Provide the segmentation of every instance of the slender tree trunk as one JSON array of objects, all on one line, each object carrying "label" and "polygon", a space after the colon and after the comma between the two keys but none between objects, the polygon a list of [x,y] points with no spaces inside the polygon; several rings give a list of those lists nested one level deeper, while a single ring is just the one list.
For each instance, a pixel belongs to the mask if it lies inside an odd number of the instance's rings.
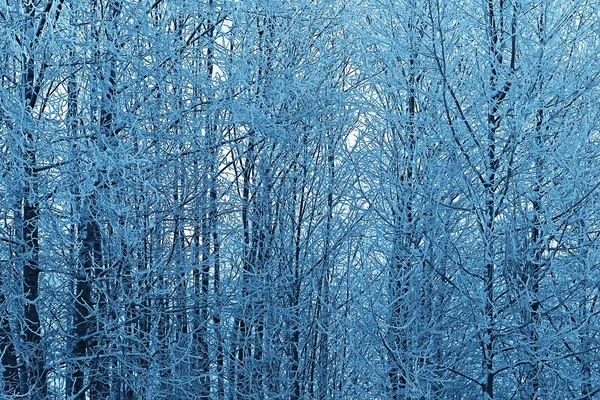
[{"label": "slender tree trunk", "polygon": [[[483,346],[484,372],[486,376],[485,382],[482,387],[485,396],[490,399],[494,398],[494,383],[495,379],[494,360],[498,352],[496,336],[496,286],[495,242],[496,230],[495,222],[497,213],[500,208],[498,190],[500,183],[500,161],[496,146],[498,138],[498,132],[503,118],[500,109],[510,89],[510,81],[503,82],[501,73],[506,66],[503,50],[507,33],[506,21],[507,17],[505,2],[500,1],[497,8],[494,0],[488,0],[486,11],[490,62],[489,89],[491,93],[488,100],[487,131],[487,151],[485,162],[486,172],[484,176],[483,187],[485,198],[485,210],[480,224],[485,245],[484,254],[486,262],[484,280],[485,304],[485,330]],[[509,69],[514,72],[516,57],[516,16],[514,13],[511,24]],[[504,184],[508,185],[510,177],[506,175]]]},{"label": "slender tree trunk", "polygon": [[[300,326],[299,326],[301,315],[299,306],[300,302],[301,281],[302,281],[300,260],[301,248],[302,226],[302,215],[305,204],[304,185],[306,178],[302,177],[301,181],[300,192],[300,203],[298,207],[298,212],[294,209],[294,216],[292,222],[294,228],[293,237],[294,248],[293,269],[293,282],[289,290],[291,295],[289,295],[290,307],[294,310],[291,317],[290,342],[291,363],[290,367],[291,385],[291,389],[290,400],[298,400],[301,394],[300,373],[299,369],[300,361],[299,346],[300,348]],[[296,207],[297,193],[294,193],[294,201],[293,206]],[[294,190],[298,190],[297,183],[297,179],[294,179]]]},{"label": "slender tree trunk", "polygon": [[[210,392],[210,360],[208,331],[209,315],[209,285],[211,257],[210,252],[212,235],[209,227],[210,223],[208,214],[203,211],[202,218],[202,242],[201,246],[202,250],[200,283],[200,317],[199,324],[200,370],[201,378],[200,399],[208,399]],[[202,189],[203,193],[202,199],[206,202],[201,207],[205,209],[207,206],[207,180],[203,178],[203,185]],[[207,172],[203,171],[204,175]]]},{"label": "slender tree trunk", "polygon": [[37,306],[39,294],[39,277],[41,271],[39,265],[39,228],[40,208],[38,188],[38,176],[36,170],[36,138],[33,125],[33,111],[36,106],[40,88],[41,72],[36,83],[35,74],[36,70],[35,49],[40,33],[35,30],[40,22],[36,21],[35,6],[28,1],[25,6],[26,16],[28,20],[29,42],[28,52],[24,55],[24,68],[22,76],[23,82],[23,105],[27,117],[25,121],[23,142],[24,146],[23,224],[21,241],[22,245],[21,253],[24,257],[23,270],[23,290],[25,301],[24,314],[25,322],[24,333],[27,351],[26,362],[26,385],[31,400],[42,399],[46,393],[46,372],[44,356],[44,352],[41,346],[41,324]]},{"label": "slender tree trunk", "polygon": [[41,324],[37,306],[39,294],[39,276],[41,271],[39,267],[39,205],[37,189],[37,175],[34,168],[36,161],[35,152],[32,148],[33,135],[29,134],[27,139],[28,147],[25,152],[26,165],[25,170],[26,183],[24,188],[23,203],[23,235],[22,239],[23,247],[22,253],[25,257],[23,272],[23,290],[25,298],[25,339],[30,352],[27,364],[27,386],[30,391],[32,400],[41,399],[45,396],[46,384],[46,375],[43,349],[41,347]]},{"label": "slender tree trunk", "polygon": [[242,399],[249,398],[250,390],[251,370],[252,366],[250,358],[251,354],[251,334],[252,326],[250,323],[253,319],[251,303],[253,300],[249,289],[255,273],[253,264],[251,248],[254,241],[252,237],[252,223],[250,218],[251,190],[252,180],[254,165],[254,135],[252,131],[249,136],[249,140],[248,147],[244,155],[245,159],[242,166],[242,212],[241,214],[243,230],[243,261],[241,281],[241,315],[236,317],[237,336],[236,373],[234,390],[236,395],[236,399]]},{"label": "slender tree trunk", "polygon": [[220,240],[218,228],[218,206],[217,189],[218,169],[217,148],[210,152],[212,162],[209,192],[209,228],[212,238],[212,254],[213,276],[213,292],[215,300],[215,307],[212,311],[213,317],[213,324],[216,343],[216,351],[217,399],[224,399],[224,348],[220,325],[221,321],[221,281],[220,277],[221,273],[220,258]]},{"label": "slender tree trunk", "polygon": [[[76,400],[86,400],[85,371],[88,353],[92,348],[91,344],[96,324],[93,313],[94,305],[92,298],[91,280],[101,261],[101,243],[100,230],[93,211],[89,209],[91,203],[85,202],[84,217],[81,224],[80,234],[82,243],[79,258],[80,262],[76,280],[75,306],[74,323],[76,339],[73,355],[75,362],[72,378],[73,386],[70,394],[74,396]],[[89,375],[87,379],[93,379]]]},{"label": "slender tree trunk", "polygon": [[398,107],[406,113],[406,121],[392,127],[393,152],[394,156],[392,174],[394,178],[392,213],[393,217],[393,237],[391,263],[392,280],[390,289],[392,305],[390,325],[394,355],[390,355],[392,365],[388,373],[391,385],[391,393],[394,400],[409,398],[411,389],[416,384],[411,380],[420,360],[414,360],[417,355],[412,353],[418,345],[417,336],[407,327],[412,311],[411,304],[422,301],[421,288],[415,286],[420,283],[421,279],[412,282],[411,277],[418,273],[417,269],[420,264],[414,258],[419,254],[420,238],[416,230],[417,214],[414,197],[418,170],[419,157],[416,153],[417,132],[415,122],[418,110],[417,97],[417,88],[419,71],[415,71],[418,56],[417,45],[417,5],[411,1],[409,5],[407,27],[409,52],[406,82],[408,94],[404,104]]},{"label": "slender tree trunk", "polygon": [[[539,291],[540,287],[541,271],[543,267],[543,251],[545,233],[542,226],[543,211],[542,206],[543,195],[542,191],[544,176],[544,160],[542,154],[544,154],[544,132],[547,128],[543,109],[539,109],[536,114],[536,123],[534,140],[535,180],[532,190],[532,206],[533,218],[530,231],[530,237],[532,248],[531,260],[526,262],[527,268],[523,283],[530,292],[527,297],[529,298],[529,319],[528,336],[531,343],[533,360],[527,372],[527,378],[531,386],[531,399],[537,399],[540,391],[540,378],[542,371],[542,365],[539,360],[541,359],[538,330],[540,326],[540,296]],[[543,57],[545,42],[544,34],[545,22],[544,7],[538,21],[538,31],[542,55]],[[542,70],[543,66],[539,65],[539,92],[542,92],[543,87]],[[512,39],[514,44],[516,33],[516,22],[512,22]],[[516,4],[513,10],[516,14]],[[512,19],[515,21],[516,15]]]},{"label": "slender tree trunk", "polygon": [[320,277],[321,281],[319,297],[321,318],[321,325],[324,331],[320,333],[318,370],[319,370],[317,399],[322,400],[326,399],[330,397],[328,391],[330,384],[330,378],[329,329],[331,317],[330,290],[330,285],[329,278],[333,268],[332,241],[333,217],[335,174],[335,152],[332,133],[328,131],[326,141],[327,163],[326,167],[327,177],[326,218],[324,245],[323,264],[322,273]]}]

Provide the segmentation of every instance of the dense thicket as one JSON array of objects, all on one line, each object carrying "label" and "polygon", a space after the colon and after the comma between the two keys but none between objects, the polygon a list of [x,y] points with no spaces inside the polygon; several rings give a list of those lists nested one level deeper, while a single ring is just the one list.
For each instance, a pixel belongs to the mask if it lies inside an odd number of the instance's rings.
[{"label": "dense thicket", "polygon": [[0,12],[0,399],[111,399],[591,399],[600,393],[599,313],[600,267],[600,14],[597,3],[585,0],[369,0],[365,1],[107,0],[2,0]]}]

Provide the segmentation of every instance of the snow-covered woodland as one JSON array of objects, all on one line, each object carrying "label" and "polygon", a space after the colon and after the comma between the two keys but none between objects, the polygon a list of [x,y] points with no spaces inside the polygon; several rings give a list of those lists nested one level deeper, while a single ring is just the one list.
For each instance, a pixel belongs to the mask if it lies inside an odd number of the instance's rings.
[{"label": "snow-covered woodland", "polygon": [[600,395],[600,3],[589,0],[0,0],[0,399],[61,400],[210,400],[593,399]]}]

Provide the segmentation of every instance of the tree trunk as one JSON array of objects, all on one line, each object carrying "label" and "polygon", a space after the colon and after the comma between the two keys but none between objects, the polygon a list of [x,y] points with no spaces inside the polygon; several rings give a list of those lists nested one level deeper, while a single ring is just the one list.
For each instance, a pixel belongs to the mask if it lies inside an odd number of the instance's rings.
[{"label": "tree trunk", "polygon": [[29,38],[29,45],[27,54],[23,54],[24,59],[23,82],[23,105],[27,117],[23,128],[24,136],[24,148],[23,222],[21,242],[22,246],[21,253],[24,259],[23,268],[23,290],[25,301],[24,317],[25,321],[24,333],[27,351],[26,360],[26,385],[31,400],[42,399],[46,393],[46,374],[44,352],[41,346],[41,323],[37,308],[39,293],[39,277],[41,271],[39,265],[39,225],[40,209],[38,187],[38,178],[36,170],[36,137],[34,133],[33,111],[37,102],[41,77],[35,80],[36,62],[35,55],[39,32],[34,34],[37,24],[34,4],[26,2],[25,10],[28,20],[28,28]]}]

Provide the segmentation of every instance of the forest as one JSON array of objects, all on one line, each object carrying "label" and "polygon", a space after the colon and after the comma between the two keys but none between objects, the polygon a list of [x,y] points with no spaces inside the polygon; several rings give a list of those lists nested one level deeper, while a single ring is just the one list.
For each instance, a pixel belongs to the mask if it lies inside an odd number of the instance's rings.
[{"label": "forest", "polygon": [[57,400],[248,400],[595,399],[600,393],[600,2],[585,0],[0,0],[0,399]]}]

